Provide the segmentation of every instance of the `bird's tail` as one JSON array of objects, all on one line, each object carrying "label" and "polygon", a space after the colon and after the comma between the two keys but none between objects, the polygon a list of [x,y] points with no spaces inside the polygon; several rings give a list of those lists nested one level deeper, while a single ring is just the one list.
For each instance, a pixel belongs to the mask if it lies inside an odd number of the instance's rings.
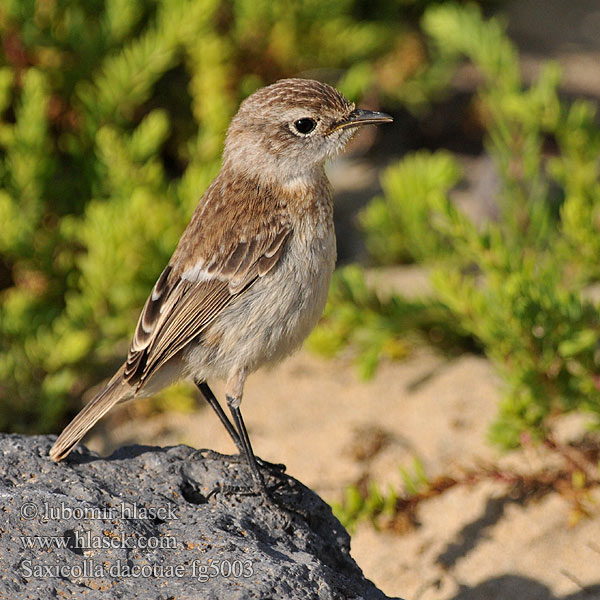
[{"label": "bird's tail", "polygon": [[50,450],[50,457],[53,461],[58,462],[65,458],[73,449],[90,429],[116,404],[130,398],[134,395],[134,388],[126,383],[123,379],[123,368],[121,368],[109,382],[81,411],[67,426],[62,432]]}]

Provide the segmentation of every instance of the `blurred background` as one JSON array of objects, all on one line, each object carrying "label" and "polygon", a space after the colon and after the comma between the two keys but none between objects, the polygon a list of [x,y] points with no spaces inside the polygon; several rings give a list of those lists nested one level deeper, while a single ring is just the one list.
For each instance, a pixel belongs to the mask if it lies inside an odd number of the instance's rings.
[{"label": "blurred background", "polygon": [[[289,472],[323,495],[353,535],[353,556],[384,592],[409,598],[600,598],[600,494],[600,286],[600,129],[597,108],[600,91],[600,5],[595,0],[493,0],[470,3],[421,0],[293,0],[1,0],[0,15],[0,431],[56,434],[124,359],[140,309],[206,187],[218,171],[225,132],[243,97],[281,77],[309,77],[333,84],[361,106],[394,114],[394,125],[362,131],[345,154],[327,167],[335,192],[339,263],[324,317],[300,354],[278,367],[250,378],[244,411],[257,454],[288,465]],[[229,442],[192,387],[181,384],[148,401],[130,403],[98,425],[89,446],[105,453],[124,443],[187,444],[232,452]]]}]

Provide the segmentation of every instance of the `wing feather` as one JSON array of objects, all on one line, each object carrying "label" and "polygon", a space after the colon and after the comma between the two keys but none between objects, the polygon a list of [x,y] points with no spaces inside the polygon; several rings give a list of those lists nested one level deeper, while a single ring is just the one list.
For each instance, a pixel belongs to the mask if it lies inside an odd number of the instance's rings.
[{"label": "wing feather", "polygon": [[291,227],[285,222],[278,229],[266,228],[257,232],[249,241],[245,236],[226,251],[211,257],[210,262],[201,258],[199,262],[184,271],[174,263],[177,253],[158,279],[141,313],[125,366],[124,379],[139,389],[147,379],[208,327],[227,305],[232,302],[260,277],[264,276],[278,263],[291,232]]}]

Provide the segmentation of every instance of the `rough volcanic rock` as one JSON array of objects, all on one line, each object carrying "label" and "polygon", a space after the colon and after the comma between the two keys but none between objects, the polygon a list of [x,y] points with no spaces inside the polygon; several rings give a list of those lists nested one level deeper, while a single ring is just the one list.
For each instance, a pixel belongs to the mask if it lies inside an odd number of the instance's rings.
[{"label": "rough volcanic rock", "polygon": [[328,507],[318,496],[294,479],[274,469],[265,472],[268,486],[278,486],[273,494],[278,503],[293,511],[266,504],[261,497],[248,492],[252,482],[246,465],[235,458],[205,450],[197,451],[185,446],[167,448],[128,446],[103,459],[81,446],[61,464],[55,464],[47,457],[54,436],[24,436],[0,434],[2,514],[0,525],[0,598],[82,598],[225,599],[316,599],[387,598],[362,573],[349,554],[350,538]]}]

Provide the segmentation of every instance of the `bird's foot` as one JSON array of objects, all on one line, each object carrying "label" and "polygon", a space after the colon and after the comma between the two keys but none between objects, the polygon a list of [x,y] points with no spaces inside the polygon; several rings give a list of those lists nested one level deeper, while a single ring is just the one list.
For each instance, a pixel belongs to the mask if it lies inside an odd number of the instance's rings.
[{"label": "bird's foot", "polygon": [[[256,457],[257,462],[260,467],[262,467],[274,474],[280,473],[283,474],[286,470],[286,465],[282,463],[272,463],[264,460],[258,457]],[[278,472],[274,473],[273,472]]]},{"label": "bird's foot", "polygon": [[291,508],[285,505],[283,499],[274,493],[279,489],[284,486],[285,481],[278,481],[272,485],[265,485],[241,486],[225,484],[220,484],[211,490],[206,498],[209,499],[218,495],[229,496],[241,495],[242,496],[260,496],[263,503],[275,512],[283,517],[282,529],[286,530],[290,527],[293,517],[298,516],[308,521],[309,515],[295,508]]},{"label": "bird's foot", "polygon": [[283,485],[283,481],[279,481],[270,486],[262,488],[258,488],[255,486],[232,485],[223,483],[220,483],[216,486],[208,493],[207,498],[215,497],[220,494],[224,496],[236,495],[249,496],[262,496],[260,497],[271,499],[273,493]]},{"label": "bird's foot", "polygon": [[[193,460],[209,458],[225,457],[229,462],[233,463],[248,462],[242,453],[235,455],[224,455],[209,449],[201,449],[196,451],[189,457]],[[256,457],[257,464],[261,467],[267,470],[270,474],[275,475],[285,473],[287,468],[285,464],[281,463],[272,463],[263,459]]]}]

